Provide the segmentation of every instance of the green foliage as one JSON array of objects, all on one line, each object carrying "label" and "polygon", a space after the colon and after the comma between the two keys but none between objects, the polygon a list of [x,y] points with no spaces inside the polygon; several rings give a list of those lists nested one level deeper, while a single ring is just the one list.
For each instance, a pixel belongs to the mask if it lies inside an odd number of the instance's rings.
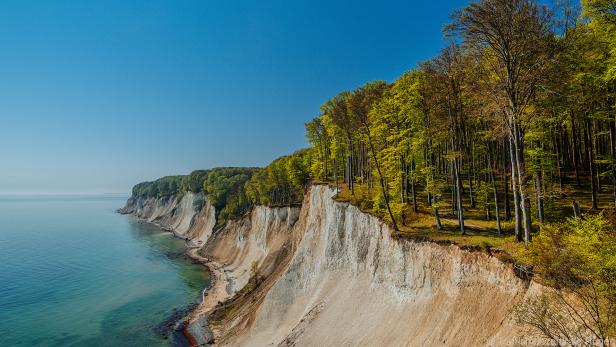
[{"label": "green foliage", "polygon": [[189,191],[196,193],[203,191],[203,184],[208,174],[209,170],[196,170],[187,175],[183,177],[181,183],[181,191],[184,193]]},{"label": "green foliage", "polygon": [[275,160],[265,168],[255,174],[246,184],[246,193],[249,199],[253,204],[274,206],[279,205],[288,205],[299,204],[303,201],[303,196],[306,185],[310,178],[310,170],[313,151],[308,149],[304,149],[296,152],[291,155],[282,157]]},{"label": "green foliage", "polygon": [[186,191],[197,192],[202,191],[203,180],[207,174],[207,170],[198,170],[192,172],[188,175],[165,176],[154,181],[141,182],[133,187],[132,192],[132,197],[165,197],[175,195],[182,196]]},{"label": "green foliage", "polygon": [[260,169],[254,168],[216,168],[208,171],[204,178],[202,188],[211,203],[215,208],[217,216],[217,225],[222,226],[227,221],[232,218],[237,217],[247,210],[250,206],[250,202],[246,195],[244,188],[245,183],[251,178],[253,174]]},{"label": "green foliage", "polygon": [[535,269],[541,276],[541,280],[555,290],[530,299],[519,306],[517,310],[518,321],[534,330],[544,337],[573,345],[576,340],[593,338],[595,342],[581,345],[594,345],[598,342],[604,343],[616,333],[616,322],[614,318],[616,311],[616,229],[601,213],[597,215],[587,215],[582,218],[572,218],[563,223],[545,226],[538,237],[534,239],[526,253],[527,259],[534,265]]},{"label": "green foliage", "polygon": [[598,289],[609,291],[616,298],[616,230],[601,213],[597,215],[587,215],[582,218],[569,218],[565,222],[544,227],[529,248],[528,255],[530,261],[542,275],[542,279],[555,288],[570,288],[575,289],[589,285],[593,285]]},{"label": "green foliage", "polygon": [[493,197],[491,194],[491,188],[486,182],[480,186],[476,187],[475,194],[478,208],[485,211],[485,210],[490,209],[493,204]]},{"label": "green foliage", "polygon": [[486,240],[482,240],[480,243],[480,246],[482,249],[489,250],[493,247],[491,243],[490,242]]},{"label": "green foliage", "polygon": [[602,51],[602,55],[594,54],[594,59],[599,60],[597,65],[603,68],[601,72],[605,80],[613,83],[616,82],[616,0],[582,0],[583,10],[583,14],[590,19],[589,28],[592,34],[595,38],[595,43],[592,47],[594,52]]},{"label": "green foliage", "polygon": [[228,219],[237,217],[247,210],[251,205],[244,189],[245,184],[259,168],[215,168],[208,170],[196,170],[185,176],[166,176],[151,182],[142,182],[133,187],[133,197],[166,197],[173,196],[180,197],[187,192],[199,193],[204,192],[215,208],[218,226],[224,225]]},{"label": "green foliage", "polygon": [[179,192],[180,184],[183,176],[166,176],[156,180],[152,182],[143,182],[138,184],[133,187],[132,192],[132,197],[165,197],[174,195]]},{"label": "green foliage", "polygon": [[[422,147],[417,146],[422,135],[420,126],[423,114],[420,107],[421,101],[420,86],[422,75],[417,70],[406,73],[386,90],[370,111],[370,120],[372,124],[370,129],[374,145],[378,148],[377,155],[382,167],[382,172],[388,182],[388,192],[390,196],[397,197],[404,195],[405,182],[408,178],[406,168],[411,166],[411,160],[419,156]],[[398,211],[393,214],[399,216],[403,207],[396,207],[391,209]]]},{"label": "green foliage", "polygon": [[592,19],[597,21],[604,25],[616,25],[616,0],[582,0],[584,14]]},{"label": "green foliage", "polygon": [[323,180],[326,180],[328,176],[330,166],[329,161],[331,155],[330,144],[330,137],[328,133],[327,128],[323,119],[319,117],[305,123],[306,137],[310,144],[311,144],[314,151],[314,157],[310,166],[310,173],[311,177],[319,178]]}]

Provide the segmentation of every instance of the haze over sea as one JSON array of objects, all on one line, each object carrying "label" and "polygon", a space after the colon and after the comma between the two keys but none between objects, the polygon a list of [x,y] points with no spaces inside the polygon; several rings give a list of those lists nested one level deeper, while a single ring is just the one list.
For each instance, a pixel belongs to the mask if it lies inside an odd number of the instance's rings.
[{"label": "haze over sea", "polygon": [[153,328],[173,314],[174,309],[185,307],[200,300],[202,290],[209,281],[208,274],[201,265],[194,264],[185,257],[184,242],[157,227],[139,221],[133,217],[118,214],[114,211],[125,203],[126,196],[0,196],[0,346],[66,346],[169,345],[172,341],[163,339]]}]

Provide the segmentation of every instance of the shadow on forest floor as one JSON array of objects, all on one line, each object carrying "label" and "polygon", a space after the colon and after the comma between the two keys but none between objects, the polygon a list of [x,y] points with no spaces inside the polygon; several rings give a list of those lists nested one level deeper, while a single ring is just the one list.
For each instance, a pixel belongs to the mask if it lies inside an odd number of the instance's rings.
[{"label": "shadow on forest floor", "polygon": [[[485,201],[482,207],[476,200],[475,207],[471,209],[471,203],[466,190],[463,199],[464,213],[465,235],[461,234],[457,217],[451,207],[451,195],[444,194],[439,204],[439,212],[442,226],[441,231],[437,229],[433,210],[425,203],[426,198],[422,195],[417,198],[417,212],[413,211],[409,203],[403,211],[404,223],[397,219],[398,231],[392,236],[417,240],[432,241],[440,243],[453,243],[465,248],[484,249],[501,254],[508,259],[523,262],[522,252],[525,248],[524,242],[517,242],[514,233],[514,222],[512,217],[509,221],[504,220],[505,214],[503,199],[504,193],[499,191],[500,200],[499,204],[501,223],[501,233],[498,232],[493,200],[487,205],[491,210],[487,213]],[[585,185],[578,186],[569,186],[562,190],[555,190],[552,195],[544,197],[544,207],[545,223],[562,222],[573,215],[572,200],[578,200],[583,213],[599,213],[600,211],[613,208],[613,197],[611,192],[603,191],[597,195],[598,209],[592,210],[591,198],[588,192],[590,188]],[[385,221],[389,220],[389,216],[383,211],[375,211],[372,207],[372,202],[369,198],[377,188],[368,189],[365,185],[355,184],[354,194],[343,184],[339,184],[339,193],[335,196],[336,201],[352,203],[366,213],[376,216]],[[542,226],[537,219],[536,205],[534,200],[532,204],[533,222],[533,234],[537,234]],[[511,214],[513,214],[512,200],[510,202]],[[330,186],[334,186],[333,182],[329,182]],[[514,199],[510,194],[510,200]]]}]

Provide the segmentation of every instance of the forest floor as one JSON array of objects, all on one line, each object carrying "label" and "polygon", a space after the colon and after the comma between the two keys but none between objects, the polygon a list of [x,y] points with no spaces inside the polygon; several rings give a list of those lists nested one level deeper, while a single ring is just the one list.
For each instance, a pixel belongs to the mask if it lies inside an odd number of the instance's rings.
[{"label": "forest floor", "polygon": [[[418,239],[453,243],[462,247],[481,248],[496,253],[502,258],[524,264],[524,254],[525,244],[515,240],[513,219],[504,221],[503,191],[499,191],[501,226],[501,234],[498,233],[493,201],[490,201],[490,219],[487,218],[485,204],[480,208],[481,203],[477,203],[472,209],[467,190],[464,190],[463,196],[465,235],[461,234],[457,216],[452,209],[450,195],[442,195],[439,210],[442,226],[441,231],[437,229],[434,215],[431,208],[426,204],[426,197],[422,194],[417,195],[417,212],[413,211],[411,204],[408,204],[404,210],[404,223],[398,222],[398,231],[395,236],[412,239]],[[613,209],[613,193],[606,187],[597,196],[599,209],[591,210],[590,187],[583,186],[559,190],[544,199],[545,223],[557,223],[566,221],[566,218],[573,216],[572,204],[573,200],[579,201],[582,213],[598,213],[603,210]],[[358,207],[363,211],[376,216],[384,220],[390,220],[384,211],[375,211],[372,206],[370,190],[365,185],[355,184],[354,189],[354,195],[346,185],[339,183],[339,192],[335,198],[337,201],[348,202]],[[532,206],[534,235],[542,228],[537,219],[535,202],[533,199]],[[510,194],[510,204],[513,206],[513,198]],[[336,187],[334,182],[328,182],[332,186]],[[372,187],[372,193],[379,187]]]}]

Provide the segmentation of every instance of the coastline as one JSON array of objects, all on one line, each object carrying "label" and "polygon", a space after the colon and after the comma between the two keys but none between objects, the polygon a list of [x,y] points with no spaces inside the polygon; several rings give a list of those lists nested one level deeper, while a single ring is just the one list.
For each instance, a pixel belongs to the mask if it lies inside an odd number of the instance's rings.
[{"label": "coastline", "polygon": [[[207,317],[204,316],[215,307],[220,302],[224,301],[231,296],[227,289],[229,282],[226,275],[222,269],[222,265],[198,254],[202,246],[191,246],[190,239],[179,234],[175,230],[165,227],[154,221],[148,221],[147,219],[136,216],[134,213],[127,212],[120,208],[115,211],[123,215],[129,215],[141,222],[156,226],[169,233],[174,237],[185,241],[185,253],[189,258],[203,266],[209,274],[210,282],[202,291],[201,302],[195,304],[195,308],[189,311],[181,320],[183,320],[181,331],[184,336],[192,346],[206,346],[211,345],[214,341],[211,331],[207,325]],[[201,328],[206,328],[206,333],[197,335],[195,331],[191,332],[191,325],[201,319]]]},{"label": "coastline", "polygon": [[[305,197],[301,208],[281,208],[255,207],[246,220],[234,221],[213,233],[211,227],[204,229],[203,217],[187,195],[181,202],[165,200],[138,201],[123,211],[143,221],[157,226],[186,241],[186,255],[208,268],[211,283],[202,293],[201,303],[186,315],[181,331],[192,346],[206,346],[218,343],[259,346],[282,341],[291,345],[300,339],[309,345],[316,344],[324,338],[332,339],[341,345],[376,344],[386,337],[394,345],[408,341],[442,343],[422,322],[429,320],[441,319],[436,327],[452,346],[472,343],[494,346],[510,340],[516,332],[509,309],[519,300],[542,289],[529,278],[521,278],[512,265],[501,261],[493,252],[425,239],[406,239],[394,234],[383,221],[351,204],[333,199],[334,191],[326,186],[315,185]],[[360,310],[395,327],[398,321],[414,322],[412,326],[396,327],[400,332],[393,337],[384,330],[368,335],[361,335],[372,327],[373,319],[355,321],[342,332],[331,330],[332,322],[343,322],[351,307],[354,313]],[[258,286],[259,290],[227,303],[235,288],[244,288],[250,279],[251,265],[259,261],[263,281]],[[469,307],[476,313],[453,329],[444,322],[468,313]],[[445,307],[448,315],[446,320],[429,308],[435,305]],[[472,327],[479,324],[488,325],[490,333]],[[207,322],[216,313],[217,323],[211,328]],[[219,303],[225,303],[220,313],[226,318],[219,324]],[[490,297],[491,304],[475,300],[479,297]],[[375,300],[375,292],[379,298],[391,298],[386,305],[380,300]],[[278,304],[281,300],[289,304],[285,307]],[[353,292],[353,298],[343,294]],[[134,215],[151,216],[146,219]],[[233,311],[233,317],[224,315]]]},{"label": "coastline", "polygon": [[[205,266],[208,270],[210,274],[210,283],[209,287],[205,288],[202,294],[202,299],[195,309],[187,315],[184,330],[184,334],[194,346],[199,346],[210,345],[214,343],[214,338],[211,330],[207,324],[207,314],[218,305],[218,303],[223,302],[228,299],[232,294],[227,291],[229,280],[222,269],[222,265],[208,258],[202,256],[197,253],[201,247],[188,247],[187,252],[188,256]],[[197,335],[195,330],[191,332],[193,323],[198,323],[202,328],[206,328],[206,332],[204,335],[201,330]]]}]

